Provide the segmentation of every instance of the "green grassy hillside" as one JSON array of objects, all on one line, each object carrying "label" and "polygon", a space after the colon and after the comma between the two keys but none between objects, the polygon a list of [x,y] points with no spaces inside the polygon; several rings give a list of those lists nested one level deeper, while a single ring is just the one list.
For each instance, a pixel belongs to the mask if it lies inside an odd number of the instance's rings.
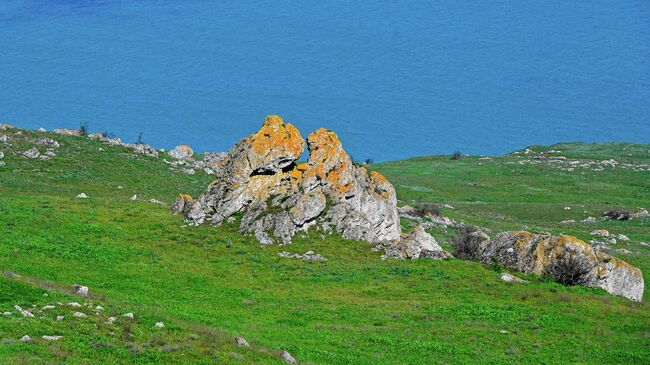
[{"label": "green grassy hillside", "polygon": [[[365,243],[315,233],[295,239],[293,245],[261,247],[251,238],[238,234],[236,225],[189,227],[167,207],[147,201],[153,199],[169,202],[180,192],[198,195],[214,177],[198,173],[192,176],[171,170],[163,159],[137,155],[120,146],[108,146],[85,138],[47,134],[62,144],[54,158],[44,161],[24,158],[15,153],[29,149],[44,134],[33,132],[0,131],[10,136],[9,144],[0,143],[6,165],[0,167],[0,267],[5,273],[0,280],[0,312],[9,311],[13,314],[0,317],[0,364],[84,364],[281,363],[279,352],[286,349],[301,363],[325,364],[568,363],[645,363],[650,356],[650,307],[593,289],[563,286],[540,278],[527,277],[532,283],[514,286],[498,280],[501,269],[461,260],[433,261],[384,260]],[[518,163],[529,159],[512,155],[488,160],[469,156],[453,162],[448,156],[420,158],[371,166],[389,176],[403,202],[426,201],[452,205],[444,210],[445,215],[497,231],[524,228],[571,233],[586,239],[595,227],[629,235],[631,241],[615,245],[612,249],[626,248],[633,254],[615,254],[650,273],[650,248],[639,243],[650,242],[650,219],[617,222],[600,221],[601,211],[612,206],[636,211],[640,207],[650,208],[650,172],[624,168],[564,171],[546,161],[538,164]],[[570,159],[593,160],[613,159],[643,164],[650,162],[650,145],[584,145],[570,144],[551,147]],[[328,258],[326,262],[307,262],[277,256],[280,251],[302,253],[310,249]],[[87,300],[70,294],[70,288],[75,282],[91,288]],[[13,308],[16,304],[33,311],[35,318],[21,317]],[[244,336],[251,348],[235,347],[234,336]],[[444,244],[452,233],[442,228],[434,233]],[[60,340],[46,343],[42,335],[62,335]],[[599,218],[596,224],[579,223],[589,215]],[[579,222],[568,226],[558,224],[569,218]],[[73,318],[75,310],[88,314],[86,318]],[[34,340],[24,343],[17,340],[26,334]],[[69,302],[81,302],[82,308],[67,306]],[[135,313],[133,320],[120,316],[128,312]],[[105,323],[110,316],[119,317],[113,324]],[[165,328],[154,328],[155,322],[165,322]],[[89,199],[74,198],[83,191]],[[39,312],[45,304],[57,307]]]}]

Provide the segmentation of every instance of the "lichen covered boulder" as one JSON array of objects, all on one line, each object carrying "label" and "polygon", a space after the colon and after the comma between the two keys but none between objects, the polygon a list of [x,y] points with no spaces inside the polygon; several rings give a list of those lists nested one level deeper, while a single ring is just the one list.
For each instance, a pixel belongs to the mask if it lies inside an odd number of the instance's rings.
[{"label": "lichen covered boulder", "polygon": [[[402,240],[394,187],[380,174],[355,165],[344,149],[337,135],[331,131],[320,129],[310,134],[305,142],[297,128],[276,116],[268,116],[260,130],[234,145],[220,163],[219,176],[190,206],[176,211],[182,211],[186,219],[196,224],[209,220],[216,226],[235,214],[240,217],[240,231],[254,236],[262,245],[276,242],[289,243],[294,235],[313,227],[325,232],[336,232],[347,238],[369,241],[386,248],[392,247]],[[437,250],[436,245],[431,249],[425,236],[436,242],[423,230],[416,239],[424,242],[426,252]],[[305,150],[308,146],[309,157],[306,163],[297,162]],[[399,257],[416,258],[410,253]]]},{"label": "lichen covered boulder", "polygon": [[501,266],[527,273],[549,276],[561,283],[568,285],[582,285],[592,287],[600,287],[612,294],[622,296],[635,301],[641,301],[643,296],[644,284],[643,276],[640,270],[623,261],[596,250],[590,245],[572,236],[564,235],[555,236],[548,234],[533,234],[529,232],[521,231],[501,233],[490,240],[484,240],[480,246],[478,255],[481,261],[485,263],[497,262]]},{"label": "lichen covered boulder", "polygon": [[432,236],[425,232],[420,226],[415,226],[410,232],[401,234],[401,239],[392,241],[385,250],[385,257],[407,259],[431,258],[432,259],[444,259],[452,256],[443,250]]}]

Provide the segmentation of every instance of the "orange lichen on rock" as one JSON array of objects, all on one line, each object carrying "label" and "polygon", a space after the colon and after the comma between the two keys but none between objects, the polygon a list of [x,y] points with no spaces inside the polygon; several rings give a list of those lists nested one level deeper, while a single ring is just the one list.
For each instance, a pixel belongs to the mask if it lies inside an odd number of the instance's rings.
[{"label": "orange lichen on rock", "polygon": [[355,189],[354,171],[352,161],[344,150],[338,136],[334,132],[321,128],[308,136],[308,145],[310,154],[308,163],[309,167],[305,174],[305,178],[316,178],[329,184],[333,191],[340,194],[344,194]]},{"label": "orange lichen on rock", "polygon": [[193,201],[193,197],[191,195],[187,194],[179,194],[179,197],[180,199],[184,199],[189,201]]},{"label": "orange lichen on rock", "polygon": [[299,157],[304,150],[305,142],[297,129],[291,124],[286,122],[280,117],[276,115],[268,115],[263,125],[259,131],[249,137],[250,143],[253,151],[263,156],[273,150],[277,150],[283,153],[287,153],[292,156]]}]

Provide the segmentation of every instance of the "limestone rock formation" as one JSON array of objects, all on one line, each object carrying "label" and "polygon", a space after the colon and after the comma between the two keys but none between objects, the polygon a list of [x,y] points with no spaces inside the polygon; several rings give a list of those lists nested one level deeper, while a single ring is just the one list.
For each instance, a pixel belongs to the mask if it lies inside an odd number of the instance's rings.
[{"label": "limestone rock formation", "polygon": [[643,296],[644,282],[641,271],[621,260],[596,250],[588,244],[574,237],[566,235],[553,236],[549,234],[534,234],[522,231],[501,233],[490,240],[486,240],[481,243],[478,254],[481,261],[485,263],[491,263],[495,261],[505,267],[523,272],[549,276],[564,284],[573,285],[582,285],[592,287],[600,287],[612,294],[622,296],[635,301],[641,301]]},{"label": "limestone rock formation", "polygon": [[[416,237],[406,236],[402,237],[394,188],[382,175],[354,165],[335,133],[324,129],[319,129],[308,136],[306,143],[297,129],[277,116],[268,116],[260,130],[234,145],[220,163],[219,176],[196,200],[178,198],[172,210],[183,213],[188,221],[199,224],[209,219],[216,226],[235,214],[241,216],[240,228],[242,232],[254,235],[261,244],[269,244],[279,241],[285,244],[289,243],[295,234],[313,227],[329,232],[337,232],[346,238],[364,240],[385,248],[389,257],[418,258],[421,252],[427,252],[428,257],[442,258],[447,256],[425,231],[419,231]],[[306,144],[310,152],[307,163],[296,163],[304,151]],[[403,245],[416,247],[413,253]]]}]

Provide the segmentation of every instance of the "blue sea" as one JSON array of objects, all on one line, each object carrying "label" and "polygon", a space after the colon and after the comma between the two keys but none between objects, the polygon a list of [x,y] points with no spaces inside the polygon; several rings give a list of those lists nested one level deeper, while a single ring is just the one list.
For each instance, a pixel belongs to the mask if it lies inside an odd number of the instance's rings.
[{"label": "blue sea", "polygon": [[258,128],[267,114],[278,114],[298,126],[304,136],[321,126],[338,132],[348,152],[357,159],[392,160],[421,155],[453,153],[500,154],[534,144],[550,144],[562,141],[622,141],[650,143],[650,1],[644,0],[592,1],[543,0],[411,1],[269,1],[1,0],[0,5],[0,121],[27,128],[75,128],[86,122],[93,131],[110,131],[130,142],[142,131],[145,142],[162,149],[186,142],[199,151],[222,151]]}]

